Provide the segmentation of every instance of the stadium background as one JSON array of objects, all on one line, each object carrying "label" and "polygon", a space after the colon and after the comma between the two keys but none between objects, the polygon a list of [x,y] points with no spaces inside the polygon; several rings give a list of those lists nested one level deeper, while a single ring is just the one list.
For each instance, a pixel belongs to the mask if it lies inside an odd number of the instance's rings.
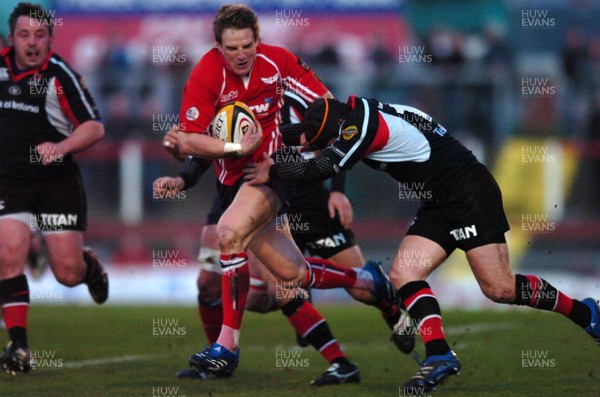
[{"label": "stadium background", "polygon": [[[400,1],[269,1],[247,1],[259,14],[263,41],[286,46],[308,62],[339,99],[354,93],[422,108],[468,145],[494,173],[502,188],[512,230],[509,235],[513,267],[545,276],[566,291],[578,296],[600,295],[600,209],[600,33],[598,1]],[[152,196],[152,181],[161,175],[175,175],[179,165],[160,146],[161,137],[177,118],[182,86],[199,57],[212,46],[211,21],[222,1],[55,0],[40,2],[55,16],[55,50],[82,74],[97,102],[106,126],[106,140],[77,156],[84,172],[89,203],[89,227],[85,238],[109,267],[111,278],[111,303],[195,304],[196,254],[200,230],[214,193],[214,176],[209,171],[195,188],[170,201]],[[350,173],[347,194],[354,203],[356,236],[368,258],[381,259],[387,267],[418,204],[401,185],[360,165]],[[484,300],[460,251],[431,280],[446,307],[500,307]],[[84,286],[69,290],[60,286],[47,274],[32,283],[33,303],[90,302]],[[10,0],[0,3],[1,32],[6,36],[8,14],[17,1]],[[349,301],[342,292],[319,293],[318,300]]]}]

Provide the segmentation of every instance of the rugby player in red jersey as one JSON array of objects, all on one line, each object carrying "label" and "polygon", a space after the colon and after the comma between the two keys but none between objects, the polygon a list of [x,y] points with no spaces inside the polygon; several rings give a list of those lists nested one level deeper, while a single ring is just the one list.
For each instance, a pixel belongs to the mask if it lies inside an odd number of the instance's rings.
[{"label": "rugby player in red jersey", "polygon": [[83,247],[83,232],[86,228],[86,198],[79,169],[71,154],[87,149],[103,138],[104,128],[93,100],[78,74],[51,50],[53,23],[47,12],[38,5],[19,3],[9,17],[11,47],[4,48],[0,54],[0,101],[5,104],[0,109],[0,233],[0,296],[2,314],[11,340],[0,360],[3,367],[9,373],[28,372],[32,366],[27,337],[27,318],[29,302],[29,287],[24,271],[32,236],[32,230],[40,231],[46,245],[50,266],[57,280],[68,287],[86,283],[95,302],[102,303],[108,298],[108,278],[92,251]]},{"label": "rugby player in red jersey", "polygon": [[[202,370],[224,373],[234,371],[239,361],[239,333],[249,286],[249,279],[246,250],[250,250],[269,270],[282,285],[303,288],[359,288],[371,291],[377,299],[397,300],[395,292],[379,265],[370,262],[360,269],[346,268],[324,260],[312,260],[307,262],[288,234],[278,232],[275,226],[276,216],[285,204],[290,190],[286,183],[275,183],[251,186],[243,182],[243,171],[249,163],[261,159],[263,154],[273,154],[282,144],[279,128],[284,89],[292,90],[309,102],[331,94],[304,62],[285,49],[258,43],[259,29],[256,14],[245,5],[226,5],[219,10],[212,25],[217,46],[204,55],[195,67],[184,89],[180,118],[178,146],[181,153],[216,161],[218,181],[217,190],[224,212],[217,225],[222,276],[223,325],[217,342],[190,358],[190,363]],[[253,110],[258,121],[256,128],[248,130],[240,143],[225,143],[207,134],[209,125],[217,109],[233,99],[243,102]]]},{"label": "rugby player in red jersey", "polygon": [[[316,100],[306,111],[301,142],[307,148],[322,149],[320,155],[310,161],[284,164],[269,158],[245,170],[252,183],[266,183],[270,181],[316,181],[326,179],[362,161],[373,169],[385,172],[401,183],[407,183],[419,190],[422,205],[401,243],[393,263],[390,276],[425,345],[426,357],[416,375],[405,384],[402,394],[421,394],[432,390],[447,377],[458,373],[462,365],[447,343],[442,326],[440,306],[426,279],[457,248],[463,250],[484,296],[498,303],[525,305],[562,314],[581,327],[600,345],[600,309],[596,300],[588,298],[581,301],[572,299],[538,276],[514,274],[509,266],[508,251],[504,233],[510,229],[503,209],[500,189],[489,171],[472,153],[427,114],[409,106],[382,103],[374,99],[351,96],[346,104],[333,99]],[[424,260],[422,265],[412,265],[405,260],[416,253]]]}]

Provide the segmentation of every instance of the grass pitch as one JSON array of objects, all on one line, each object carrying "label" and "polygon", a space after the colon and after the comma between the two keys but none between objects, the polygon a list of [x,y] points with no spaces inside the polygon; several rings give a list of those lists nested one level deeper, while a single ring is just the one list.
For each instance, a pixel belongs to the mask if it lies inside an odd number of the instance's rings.
[{"label": "grass pitch", "polygon": [[[232,378],[206,381],[182,381],[175,378],[176,371],[187,366],[187,357],[204,346],[204,337],[199,326],[195,307],[50,306],[34,305],[30,311],[30,344],[40,367],[28,375],[20,374],[13,378],[3,374],[0,384],[0,397],[42,396],[79,397],[113,397],[274,396],[315,396],[326,397],[403,396],[401,385],[418,369],[412,357],[401,354],[388,340],[389,334],[378,314],[372,309],[358,305],[335,307],[319,306],[351,360],[361,366],[361,384],[313,388],[308,383],[326,369],[327,363],[311,348],[296,350],[294,332],[280,312],[266,315],[247,313],[241,340],[242,352],[240,365]],[[461,376],[451,378],[430,395],[459,397],[600,396],[600,350],[584,332],[559,315],[530,310],[515,310],[503,312],[466,312],[446,311],[445,328],[450,343],[463,363]],[[417,349],[423,357],[423,346],[419,340]]]}]

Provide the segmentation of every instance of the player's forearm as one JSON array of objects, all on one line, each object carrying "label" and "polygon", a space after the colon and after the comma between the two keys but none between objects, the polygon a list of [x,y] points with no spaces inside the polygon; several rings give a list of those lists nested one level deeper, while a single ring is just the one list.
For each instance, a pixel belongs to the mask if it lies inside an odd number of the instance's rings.
[{"label": "player's forearm", "polygon": [[313,183],[326,180],[337,174],[341,170],[328,158],[323,156],[319,156],[308,161],[295,162],[289,163],[277,163],[272,166],[269,171],[269,178],[273,180],[281,180],[293,182],[300,182]]},{"label": "player's forearm", "polygon": [[213,137],[199,133],[185,133],[180,131],[178,135],[178,140],[179,150],[182,154],[197,157],[204,159],[211,160],[219,159],[225,157],[224,142],[221,141]]},{"label": "player's forearm", "polygon": [[331,178],[331,189],[329,189],[333,192],[336,192],[345,193],[345,189],[346,173],[344,172],[340,172],[342,173],[338,173]]},{"label": "player's forearm", "polygon": [[76,128],[69,137],[56,144],[60,147],[59,151],[66,155],[82,151],[92,146],[104,138],[104,128],[103,124],[95,120],[90,120],[83,123]]},{"label": "player's forearm", "polygon": [[210,167],[211,163],[204,160],[189,156],[186,160],[182,165],[179,171],[178,176],[183,180],[183,186],[182,190],[186,190],[192,187],[197,183],[200,178]]}]

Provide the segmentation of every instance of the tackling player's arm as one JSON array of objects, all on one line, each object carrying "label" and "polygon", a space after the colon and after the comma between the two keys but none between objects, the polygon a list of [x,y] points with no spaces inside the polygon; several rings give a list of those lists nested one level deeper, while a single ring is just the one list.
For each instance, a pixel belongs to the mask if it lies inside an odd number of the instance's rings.
[{"label": "tackling player's arm", "polygon": [[153,189],[156,191],[167,190],[177,192],[186,190],[194,186],[198,182],[200,178],[211,166],[212,162],[202,159],[190,156],[188,156],[180,168],[179,172],[177,177],[169,177],[167,176],[156,179],[153,184]]},{"label": "tackling player's arm", "polygon": [[330,178],[342,171],[338,163],[342,158],[331,146],[325,149],[316,157],[307,161],[280,163],[276,163],[274,159],[265,154],[263,162],[250,164],[244,171],[248,180],[250,185],[267,183],[270,180],[281,180],[291,182],[299,182],[314,183],[323,181]]}]

